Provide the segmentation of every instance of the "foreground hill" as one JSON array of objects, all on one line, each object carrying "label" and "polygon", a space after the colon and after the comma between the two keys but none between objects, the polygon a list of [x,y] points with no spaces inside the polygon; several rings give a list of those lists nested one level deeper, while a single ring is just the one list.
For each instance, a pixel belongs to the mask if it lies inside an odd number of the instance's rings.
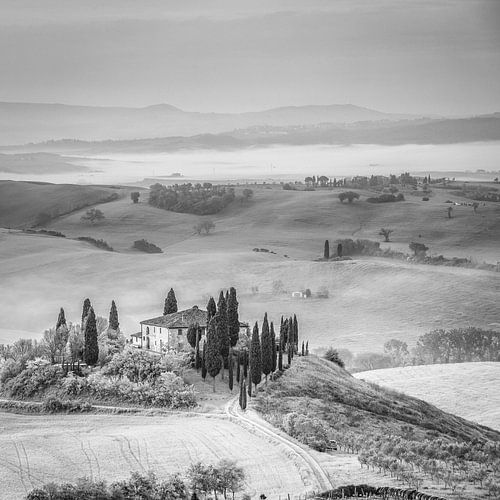
[{"label": "foreground hill", "polygon": [[472,363],[462,363],[442,364],[423,366],[412,366],[375,370],[354,374],[356,378],[376,383],[382,386],[399,391],[424,400],[446,411],[490,427],[500,431],[500,393],[498,389],[500,385],[500,363],[490,362],[476,362]]},{"label": "foreground hill", "polygon": [[58,104],[18,103],[0,102],[0,129],[1,145],[20,144],[67,138],[94,141],[108,139],[129,139],[210,133],[215,133],[258,125],[284,126],[295,125],[305,125],[324,122],[347,123],[376,120],[391,120],[405,118],[409,115],[390,114],[352,105],[336,105],[285,107],[256,112],[234,114],[224,113],[209,113],[187,112],[170,105],[163,104],[140,108],[75,106]]}]

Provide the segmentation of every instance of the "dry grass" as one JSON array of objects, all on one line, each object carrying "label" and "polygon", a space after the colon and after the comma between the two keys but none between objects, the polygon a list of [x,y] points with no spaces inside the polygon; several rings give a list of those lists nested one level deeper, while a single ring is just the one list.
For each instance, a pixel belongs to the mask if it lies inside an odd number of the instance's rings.
[{"label": "dry grass", "polygon": [[382,386],[397,390],[426,401],[445,411],[449,412],[475,422],[500,430],[500,364],[492,362],[478,362],[476,363],[444,364],[421,366],[414,366],[368,371],[355,374],[356,378],[374,382]]}]

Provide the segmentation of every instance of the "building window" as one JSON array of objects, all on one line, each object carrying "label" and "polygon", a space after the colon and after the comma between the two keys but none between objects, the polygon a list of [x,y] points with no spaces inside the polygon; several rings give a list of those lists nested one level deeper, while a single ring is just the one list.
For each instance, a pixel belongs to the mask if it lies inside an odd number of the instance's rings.
[{"label": "building window", "polygon": [[178,336],[181,336],[183,333],[182,329],[179,328],[178,331]]}]

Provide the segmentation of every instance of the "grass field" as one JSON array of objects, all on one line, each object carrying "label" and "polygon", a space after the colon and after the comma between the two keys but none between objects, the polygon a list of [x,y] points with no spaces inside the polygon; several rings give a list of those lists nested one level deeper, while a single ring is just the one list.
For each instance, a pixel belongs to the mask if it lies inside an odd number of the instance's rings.
[{"label": "grass field", "polygon": [[[78,321],[82,300],[90,296],[98,314],[107,316],[112,298],[118,303],[121,326],[125,333],[136,331],[141,320],[161,314],[165,292],[173,286],[181,307],[205,306],[207,295],[232,285],[238,289],[241,318],[250,322],[261,320],[265,310],[276,323],[282,315],[298,314],[302,339],[309,340],[311,349],[333,345],[357,351],[381,350],[386,339],[396,337],[413,344],[418,336],[434,328],[472,325],[490,327],[500,324],[496,298],[500,287],[500,274],[478,270],[408,264],[393,260],[368,258],[341,262],[314,262],[322,253],[324,238],[354,237],[378,239],[377,233],[380,226],[395,227],[394,242],[386,245],[403,247],[420,233],[433,252],[448,255],[475,255],[491,262],[500,236],[499,208],[491,203],[474,215],[471,207],[456,207],[456,219],[447,220],[443,201],[450,195],[440,192],[427,203],[412,198],[407,202],[379,205],[365,203],[340,204],[333,191],[291,192],[275,189],[255,188],[255,199],[247,207],[236,203],[215,217],[216,230],[208,236],[195,235],[192,227],[199,217],[155,209],[142,202],[135,206],[126,198],[100,206],[107,219],[94,227],[80,223],[81,211],[60,218],[48,227],[72,237],[85,235],[104,239],[118,251],[112,254],[73,240],[1,231],[0,238],[2,247],[0,299],[8,312],[0,318],[0,342],[11,342],[19,336],[19,331],[38,335],[55,320],[59,307],[64,306],[69,320]],[[328,287],[330,299],[293,300],[290,292],[309,288],[314,292],[323,286]],[[162,247],[164,254],[148,255],[130,249],[133,240],[144,238]],[[271,290],[275,281],[281,281],[287,293],[276,295]],[[251,252],[254,247],[268,248],[277,254]],[[475,238],[468,236],[474,232],[481,235]],[[259,293],[250,292],[257,285]]]},{"label": "grass field", "polygon": [[500,364],[492,362],[478,362],[476,363],[444,364],[420,366],[412,366],[388,369],[383,369],[356,373],[355,377],[397,390],[426,401],[441,409],[475,422],[500,430]]}]

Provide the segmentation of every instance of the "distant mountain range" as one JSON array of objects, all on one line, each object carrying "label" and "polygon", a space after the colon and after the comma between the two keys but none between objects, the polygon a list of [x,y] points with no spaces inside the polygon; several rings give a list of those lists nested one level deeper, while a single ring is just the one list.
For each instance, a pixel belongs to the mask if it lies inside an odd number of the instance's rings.
[{"label": "distant mountain range", "polygon": [[297,125],[311,125],[321,123],[349,124],[362,121],[393,121],[418,117],[410,115],[385,113],[349,104],[337,105],[318,105],[282,107],[259,112],[235,113],[208,113],[188,112],[166,104],[161,104],[142,108],[78,106],[57,104],[17,103],[0,102],[0,146],[64,139],[76,139],[88,141],[145,139],[153,137],[192,136],[202,134],[214,134],[257,126],[287,127]]},{"label": "distant mountain range", "polygon": [[373,144],[395,145],[408,144],[447,144],[486,141],[500,141],[500,113],[461,119],[425,119],[373,122],[359,122],[341,125],[328,123],[295,126],[255,126],[218,134],[201,134],[185,137],[179,136],[129,140],[84,141],[80,140],[60,140],[14,147],[5,147],[0,149],[11,152],[42,152],[77,155],[94,155],[110,153],[152,153],[171,152],[183,150],[234,150],[258,146],[262,147],[274,145],[303,145],[326,144],[332,145]]}]

